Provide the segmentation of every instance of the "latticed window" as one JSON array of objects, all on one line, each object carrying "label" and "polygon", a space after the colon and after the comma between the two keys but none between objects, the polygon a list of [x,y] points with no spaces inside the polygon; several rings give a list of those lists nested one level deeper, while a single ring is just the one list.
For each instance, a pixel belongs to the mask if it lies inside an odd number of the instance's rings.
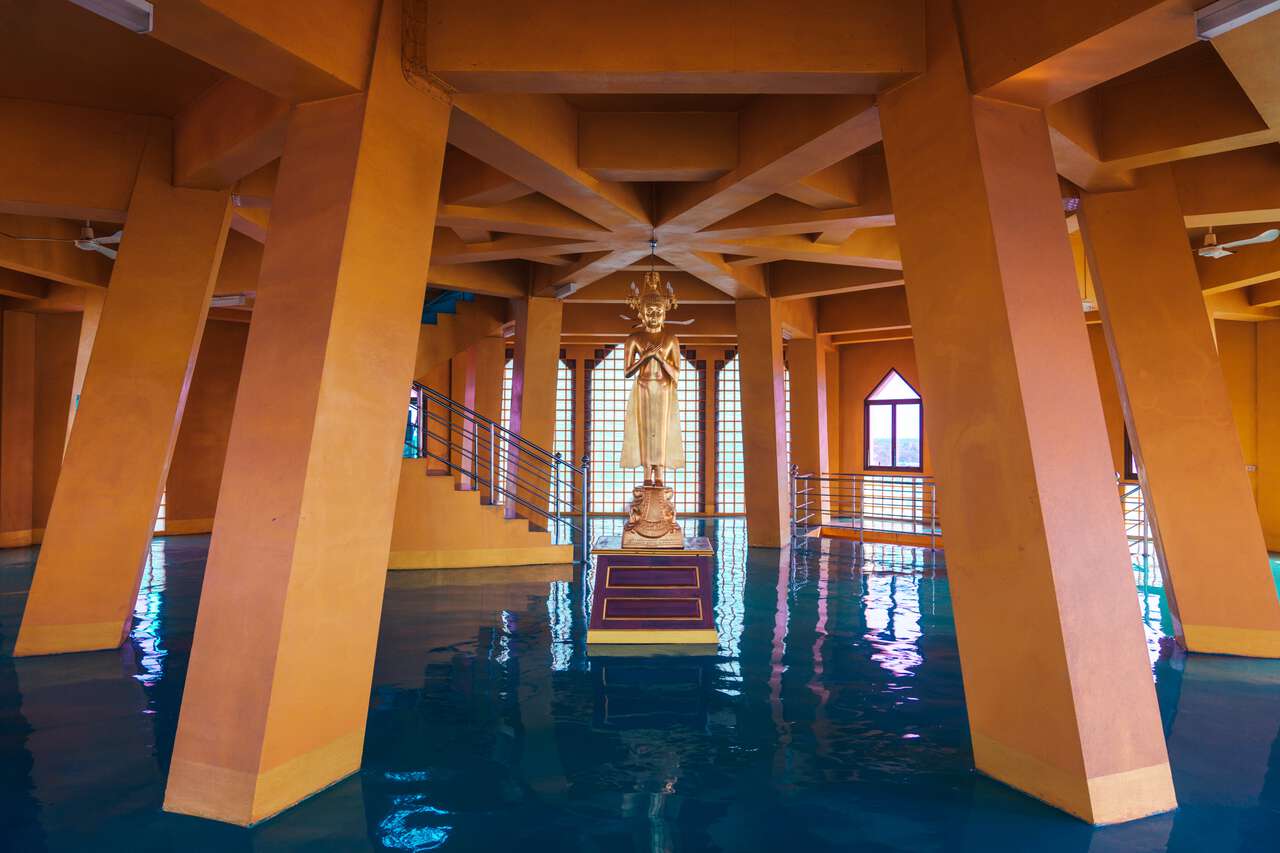
[{"label": "latticed window", "polygon": [[922,454],[921,433],[922,407],[920,395],[896,370],[890,370],[865,400],[864,433],[864,461],[866,470],[922,470]]},{"label": "latticed window", "polygon": [[[574,370],[574,362],[560,359],[558,363],[557,380],[556,418],[553,447],[553,452],[559,454],[563,460],[571,464],[577,464],[574,454],[574,409],[575,405]],[[574,498],[572,477],[559,480],[560,506],[564,508],[578,503]]]},{"label": "latticed window", "polygon": [[[724,361],[717,361],[716,440],[716,489],[715,504],[716,512],[722,514],[740,514],[745,512],[744,496],[745,488],[745,465],[743,445],[740,362],[735,351],[728,351]],[[789,368],[784,368],[785,444],[786,462],[789,467],[791,458],[791,380]]]},{"label": "latticed window", "polygon": [[[587,443],[591,467],[589,510],[598,513],[623,513],[630,505],[633,488],[643,482],[643,472],[640,468],[626,469],[620,466],[627,402],[633,380],[624,376],[624,354],[621,345],[598,352],[596,360],[587,366]],[[666,483],[674,489],[674,502],[678,513],[698,513],[702,511],[702,461],[705,364],[690,359],[687,353],[682,353],[683,358],[677,390],[685,461],[683,469],[668,469],[665,473]]]},{"label": "latticed window", "polygon": [[[560,453],[565,461],[576,464],[573,447],[574,437],[574,362],[559,359],[557,375],[556,419],[552,452]],[[514,367],[514,360],[509,352],[504,368],[501,401],[501,425],[510,431],[511,425]],[[567,478],[560,483],[560,498],[566,504],[573,503],[572,482]],[[507,473],[506,466],[502,465],[498,475],[501,489],[506,489]],[[499,459],[505,459],[507,455],[507,443],[499,437],[498,444]],[[502,503],[502,495],[498,494],[496,503]]]},{"label": "latticed window", "polygon": [[736,352],[729,351],[724,361],[716,362],[717,377],[716,400],[716,483],[715,511],[722,514],[740,514],[744,512],[744,469],[740,367]]},{"label": "latticed window", "polygon": [[784,366],[784,403],[786,464],[787,470],[790,471],[792,455],[792,440],[791,399],[791,374],[788,366]]}]

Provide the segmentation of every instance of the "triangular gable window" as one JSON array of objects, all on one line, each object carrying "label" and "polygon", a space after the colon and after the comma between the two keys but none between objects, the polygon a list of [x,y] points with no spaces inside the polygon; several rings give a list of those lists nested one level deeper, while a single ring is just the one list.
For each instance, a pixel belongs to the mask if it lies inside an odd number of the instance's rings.
[{"label": "triangular gable window", "polygon": [[904,378],[895,370],[890,370],[866,399],[871,402],[921,400],[920,396]]}]

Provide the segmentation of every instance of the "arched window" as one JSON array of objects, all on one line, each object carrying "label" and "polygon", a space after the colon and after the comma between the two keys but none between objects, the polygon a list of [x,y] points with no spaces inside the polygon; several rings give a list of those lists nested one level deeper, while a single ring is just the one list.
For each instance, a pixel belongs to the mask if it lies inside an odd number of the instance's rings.
[{"label": "arched window", "polygon": [[896,371],[891,369],[866,398],[864,421],[864,467],[868,470],[899,470],[922,471],[922,406],[920,394]]}]

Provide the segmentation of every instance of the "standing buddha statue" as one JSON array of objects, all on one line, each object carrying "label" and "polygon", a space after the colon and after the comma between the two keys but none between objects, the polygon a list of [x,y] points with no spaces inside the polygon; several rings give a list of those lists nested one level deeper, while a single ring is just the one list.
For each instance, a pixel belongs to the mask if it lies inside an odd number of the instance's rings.
[{"label": "standing buddha statue", "polygon": [[664,291],[657,273],[651,270],[645,274],[642,287],[638,289],[633,285],[628,305],[640,316],[640,327],[627,338],[624,345],[625,376],[634,378],[627,406],[620,464],[625,468],[643,467],[644,484],[634,488],[629,520],[624,528],[622,543],[623,548],[679,548],[684,546],[683,534],[675,519],[672,489],[665,485],[663,474],[665,468],[683,468],[684,456],[679,420],[677,389],[680,369],[680,348],[676,335],[664,329],[666,313],[676,307],[677,301],[669,283]]}]

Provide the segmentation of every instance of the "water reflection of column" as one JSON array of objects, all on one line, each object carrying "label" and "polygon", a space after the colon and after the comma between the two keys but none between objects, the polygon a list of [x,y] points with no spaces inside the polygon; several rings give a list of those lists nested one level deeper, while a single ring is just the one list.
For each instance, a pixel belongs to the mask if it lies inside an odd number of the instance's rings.
[{"label": "water reflection of column", "polygon": [[778,736],[775,754],[775,772],[784,775],[788,763],[786,754],[791,741],[790,726],[786,720],[781,695],[790,615],[788,595],[790,587],[791,571],[790,551],[783,549],[779,553],[777,572],[776,598],[770,660],[769,695],[771,714]]},{"label": "water reflection of column", "polygon": [[830,690],[826,687],[824,679],[825,668],[823,655],[827,636],[830,559],[826,555],[818,557],[817,607],[817,620],[814,630],[815,637],[812,649],[812,675],[808,686],[818,698],[818,704],[815,710],[813,729],[817,752],[821,756],[830,755],[830,729],[827,714],[827,704],[830,698]]},{"label": "water reflection of column", "polygon": [[[1213,809],[1214,839],[1221,849],[1267,849],[1275,846],[1274,834],[1246,817],[1259,808],[1272,809],[1279,807],[1275,787],[1280,768],[1274,761],[1280,754],[1280,703],[1275,700],[1280,681],[1274,662],[1214,656],[1180,654],[1159,664],[1157,690],[1165,704],[1173,704],[1167,742],[1177,790],[1182,801]],[[1175,814],[1169,849],[1194,848],[1204,829],[1180,812]],[[1181,679],[1174,695],[1164,689],[1168,669],[1182,664]]]}]

